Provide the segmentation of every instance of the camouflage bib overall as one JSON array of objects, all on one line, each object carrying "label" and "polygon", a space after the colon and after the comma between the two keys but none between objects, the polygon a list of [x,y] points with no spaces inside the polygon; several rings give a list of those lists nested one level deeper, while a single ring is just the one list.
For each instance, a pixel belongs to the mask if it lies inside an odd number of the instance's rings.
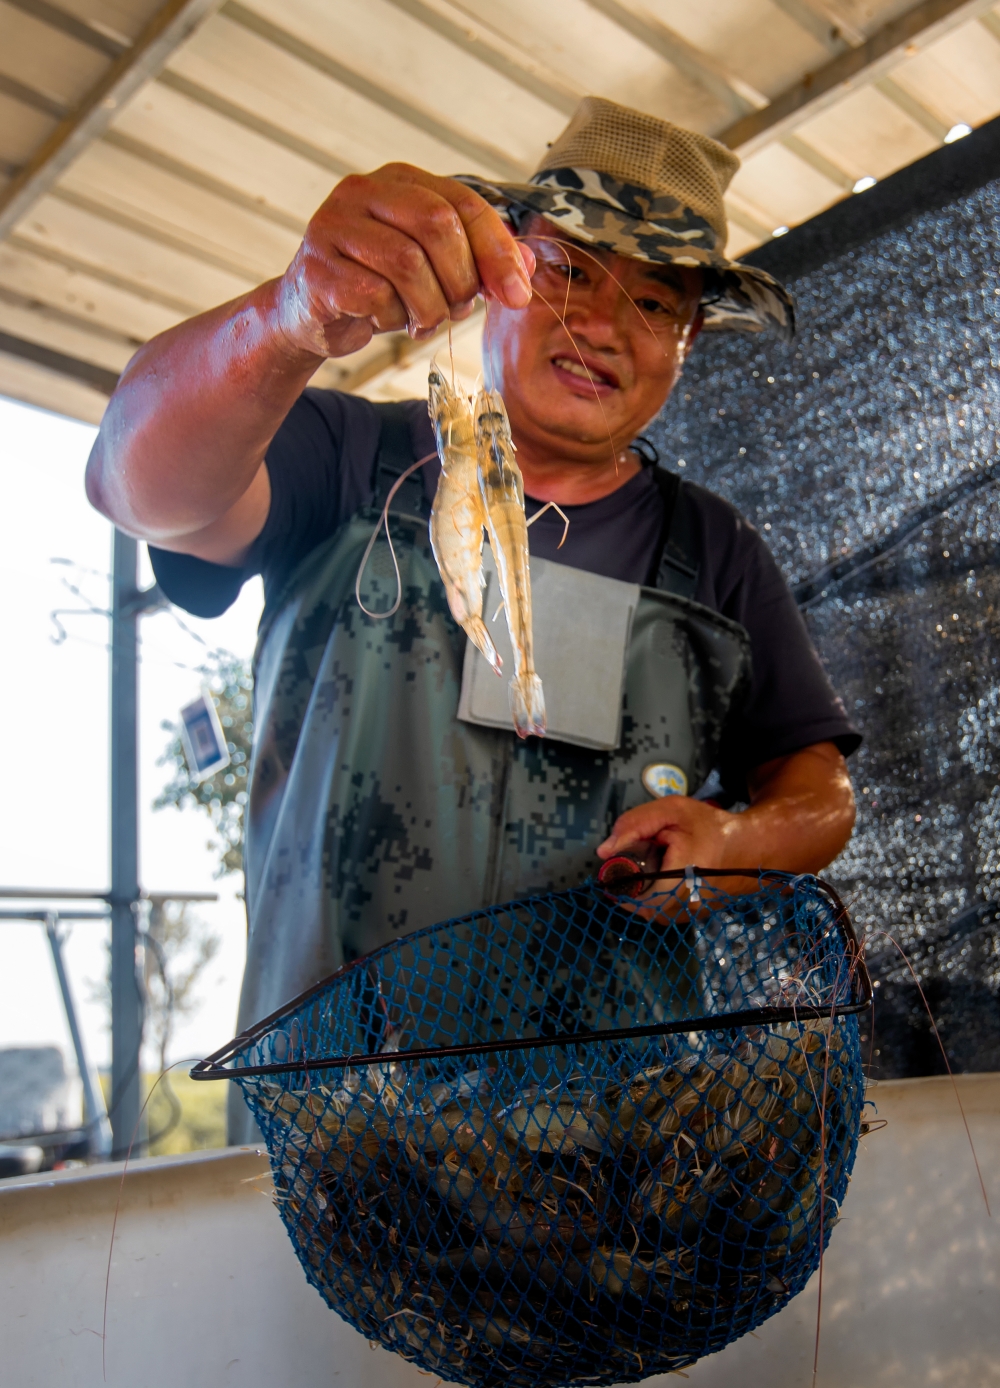
[{"label": "camouflage bib overall", "polygon": [[[749,676],[749,640],[743,628],[691,600],[695,569],[685,551],[679,478],[661,472],[665,504],[664,544],[656,588],[642,588],[627,659],[621,743],[615,751],[600,751],[464,723],[456,718],[467,637],[451,617],[428,541],[426,498],[419,473],[398,491],[390,516],[403,597],[395,616],[378,622],[363,615],[355,599],[355,577],[389,486],[414,459],[404,415],[383,405],[375,500],[305,558],[263,619],[255,661],[256,748],[251,774],[246,850],[249,939],[239,1025],[249,1025],[352,958],[422,926],[533,891],[575,886],[595,870],[595,849],[621,811],[649,799],[641,778],[644,767],[661,760],[682,768],[693,791],[714,766],[724,721]],[[380,540],[366,569],[362,595],[369,610],[387,609],[395,599],[396,581],[387,546]],[[243,1124],[234,1124],[230,1137],[244,1141]]]}]

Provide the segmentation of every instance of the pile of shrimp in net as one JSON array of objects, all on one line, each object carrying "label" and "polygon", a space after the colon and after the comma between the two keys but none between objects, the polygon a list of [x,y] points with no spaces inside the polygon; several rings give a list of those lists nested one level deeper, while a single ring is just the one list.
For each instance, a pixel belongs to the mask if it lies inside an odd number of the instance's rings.
[{"label": "pile of shrimp in net", "polygon": [[681,1368],[748,1331],[786,1304],[816,1269],[848,1182],[861,1125],[863,1083],[856,1014],[861,1008],[857,959],[843,909],[822,883],[772,874],[749,896],[681,883],[639,908],[593,884],[480,912],[415,934],[349,966],[253,1034],[233,1043],[229,1066],[267,1140],[278,1207],[307,1276],[330,1305],[367,1337],[449,1381],[477,1385],[611,1384]]}]

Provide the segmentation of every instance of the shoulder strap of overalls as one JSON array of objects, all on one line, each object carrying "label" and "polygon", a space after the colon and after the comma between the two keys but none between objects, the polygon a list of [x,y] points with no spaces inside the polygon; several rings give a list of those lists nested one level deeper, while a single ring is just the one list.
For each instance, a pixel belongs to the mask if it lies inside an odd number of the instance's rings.
[{"label": "shoulder strap of overalls", "polygon": [[661,532],[661,550],[654,583],[655,588],[689,599],[694,597],[700,565],[700,556],[697,552],[689,498],[682,479],[674,473],[653,463],[651,474],[661,494],[663,505],[663,524]]},{"label": "shoulder strap of overalls", "polygon": [[[402,473],[416,461],[410,432],[408,412],[404,406],[395,402],[373,404],[380,421],[380,435],[374,471],[374,485],[373,506],[381,511],[392,487]],[[416,516],[425,517],[429,511],[422,470],[416,470],[402,485],[393,498],[393,510]]]}]

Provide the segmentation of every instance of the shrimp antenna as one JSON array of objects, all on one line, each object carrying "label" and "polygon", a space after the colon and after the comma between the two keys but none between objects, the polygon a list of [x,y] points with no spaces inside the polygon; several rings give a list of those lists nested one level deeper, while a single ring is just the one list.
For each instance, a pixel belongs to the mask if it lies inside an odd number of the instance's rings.
[{"label": "shrimp antenna", "polygon": [[[393,616],[400,606],[402,596],[401,577],[397,558],[390,534],[388,519],[389,506],[398,490],[411,474],[437,456],[436,451],[421,458],[409,466],[394,482],[386,498],[379,520],[365,549],[356,578],[355,587],[355,594],[358,605],[364,614],[374,620],[383,620]],[[380,531],[383,525],[393,563],[397,590],[395,601],[388,610],[381,612],[370,611],[364,604],[360,591],[362,578]]]},{"label": "shrimp antenna", "polygon": [[911,976],[928,1017],[948,1074],[965,1130],[988,1217],[993,1217],[985,1184],[959,1088],[942,1038],[936,1021],[919,978],[903,948],[893,936],[884,930],[869,931],[870,936],[882,936],[898,953]]},{"label": "shrimp antenna", "polygon": [[183,1065],[189,1066],[198,1063],[197,1058],[187,1058],[173,1062],[162,1070],[149,1090],[143,1102],[130,1139],[122,1167],[112,1223],[106,1270],[101,1333],[99,1337],[102,1343],[102,1379],[107,1384],[106,1355],[108,1332],[108,1312],[113,1253],[125,1182],[133,1150],[138,1137],[142,1119],[161,1081],[169,1088],[168,1074],[171,1070]]},{"label": "shrimp antenna", "polygon": [[570,521],[566,514],[555,501],[549,501],[536,512],[526,522],[527,529],[550,509],[555,511],[564,522],[563,533],[557,548],[561,548],[567,537]]},{"label": "shrimp antenna", "polygon": [[455,368],[453,346],[452,321],[449,317],[447,328],[448,346],[450,363],[451,385],[453,391],[456,391],[456,385]]},{"label": "shrimp antenna", "polygon": [[[483,385],[488,390],[493,391],[493,360],[490,356],[489,331],[489,300],[483,295]],[[486,386],[486,374],[489,370],[489,386]]]},{"label": "shrimp antenna", "polygon": [[[564,308],[561,316],[557,313],[552,304],[533,285],[532,290],[558,318],[592,384],[594,384],[593,378],[566,323],[571,285],[568,275],[564,300]],[[528,241],[534,239],[551,243],[561,251],[565,258],[568,269],[572,270],[572,261],[566,245],[556,237],[517,237],[518,240]],[[612,448],[612,454],[616,477],[618,473],[618,456],[609,422],[595,384],[595,398],[600,406]],[[653,337],[659,343],[654,331],[620,281],[608,270],[609,275],[626,296]],[[587,251],[582,252],[604,269],[600,260]]]},{"label": "shrimp antenna", "polygon": [[[598,265],[619,288],[628,300],[648,331],[667,357],[667,353],[655,331],[623,284],[599,258],[574,241],[574,249]],[[571,266],[572,262],[565,244],[556,237],[529,235],[514,239],[526,241],[536,240],[550,243],[560,248],[566,257],[567,264]],[[569,286],[567,285],[566,303],[568,307]],[[688,335],[688,329],[685,329],[685,343]]]},{"label": "shrimp antenna", "polygon": [[615,448],[614,439],[603,403],[597,390],[594,378],[584,359],[574,338],[565,321],[547,298],[533,287],[533,292],[558,319],[572,346],[590,382],[595,390],[595,398],[600,408],[608,434],[609,442],[612,448],[612,456],[617,476],[618,470],[618,455]]}]

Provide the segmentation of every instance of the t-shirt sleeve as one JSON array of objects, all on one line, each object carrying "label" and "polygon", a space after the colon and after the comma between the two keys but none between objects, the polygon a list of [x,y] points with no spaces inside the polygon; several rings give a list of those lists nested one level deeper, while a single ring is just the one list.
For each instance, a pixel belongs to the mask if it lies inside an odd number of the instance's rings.
[{"label": "t-shirt sleeve", "polygon": [[156,580],[172,603],[202,618],[220,615],[235,601],[246,579],[261,573],[267,597],[277,593],[301,560],[371,497],[373,463],[378,448],[379,420],[369,401],[328,390],[308,389],[297,400],[272,439],[265,460],[272,489],[268,518],[241,568],[225,566],[150,546],[150,556]]},{"label": "t-shirt sleeve", "polygon": [[862,740],[830,682],[793,597],[772,554],[758,532],[725,502],[711,497],[713,505],[697,506],[705,530],[703,551],[711,555],[710,572],[700,584],[715,591],[699,591],[698,597],[747,629],[751,645],[751,683],[745,702],[730,718],[722,743],[720,775],[727,792],[746,799],[746,776],[754,767],[818,742],[833,741],[846,756],[855,750]]}]

